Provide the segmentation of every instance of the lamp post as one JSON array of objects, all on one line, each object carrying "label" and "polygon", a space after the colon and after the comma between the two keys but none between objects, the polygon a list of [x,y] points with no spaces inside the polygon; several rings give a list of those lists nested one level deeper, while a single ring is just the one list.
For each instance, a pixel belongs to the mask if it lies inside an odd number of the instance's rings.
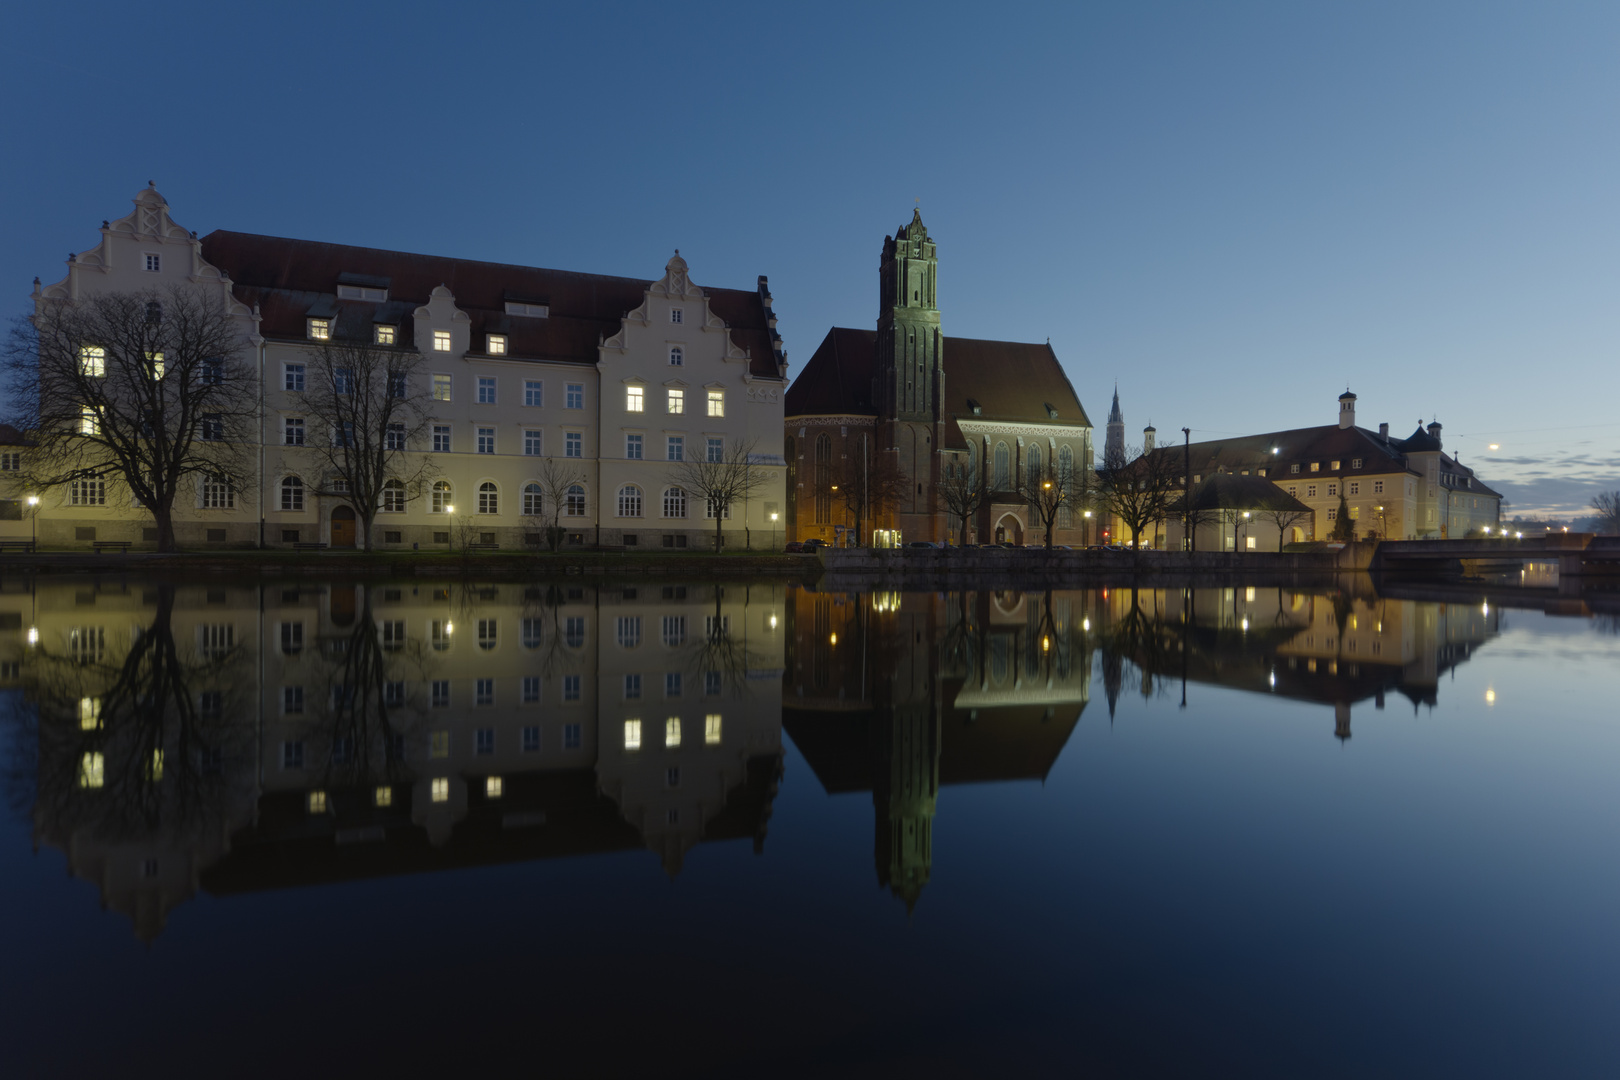
[{"label": "lamp post", "polygon": [[774,551],[775,545],[776,524],[779,517],[778,513],[773,511],[769,516],[770,520],[772,523],[772,546]]},{"label": "lamp post", "polygon": [[445,504],[445,510],[449,518],[449,531],[447,531],[447,553],[453,552],[455,522],[454,517],[455,509],[453,504]]},{"label": "lamp post", "polygon": [[1092,517],[1092,511],[1088,509],[1083,512],[1083,517],[1085,521],[1082,528],[1082,537],[1083,545],[1089,545],[1089,538],[1090,532],[1089,521]]},{"label": "lamp post", "polygon": [[[1243,523],[1246,528],[1248,526],[1251,515],[1251,511],[1243,511],[1242,513]],[[1237,551],[1238,547],[1235,536],[1234,541],[1234,549]]]},{"label": "lamp post", "polygon": [[39,501],[38,495],[29,495],[26,500],[30,509],[31,531],[31,551],[37,552],[37,517]]}]

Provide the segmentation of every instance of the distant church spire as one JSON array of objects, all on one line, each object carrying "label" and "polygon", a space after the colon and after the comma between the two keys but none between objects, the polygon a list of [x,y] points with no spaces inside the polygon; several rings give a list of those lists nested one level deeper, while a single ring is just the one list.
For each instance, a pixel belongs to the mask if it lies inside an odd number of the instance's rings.
[{"label": "distant church spire", "polygon": [[1120,405],[1116,383],[1112,404],[1108,418],[1103,462],[1104,468],[1117,468],[1125,464],[1124,438],[1125,434],[1124,419]]}]

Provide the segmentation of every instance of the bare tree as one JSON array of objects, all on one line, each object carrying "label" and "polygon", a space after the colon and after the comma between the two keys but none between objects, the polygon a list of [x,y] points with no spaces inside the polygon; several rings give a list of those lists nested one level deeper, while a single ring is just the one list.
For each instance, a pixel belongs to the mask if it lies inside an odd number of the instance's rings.
[{"label": "bare tree", "polygon": [[1027,499],[1032,520],[1039,522],[1044,530],[1046,550],[1051,550],[1055,524],[1062,510],[1073,507],[1075,472],[1073,467],[1050,459],[1042,469],[1031,468],[1023,480],[1022,495]]},{"label": "bare tree", "polygon": [[224,298],[180,286],[166,292],[108,292],[69,301],[46,301],[32,318],[15,322],[4,361],[13,389],[16,426],[28,433],[36,446],[25,456],[20,482],[37,490],[74,484],[74,502],[105,503],[107,478],[122,481],[155,518],[159,551],[175,550],[174,508],[198,483],[208,484],[206,501],[231,505],[252,474],[257,412],[256,374],[243,358],[247,325],[228,311]]},{"label": "bare tree", "polygon": [[542,505],[539,509],[542,517],[549,519],[550,524],[546,528],[547,544],[554,553],[559,548],[566,529],[560,525],[560,516],[567,506],[571,488],[585,485],[584,470],[566,460],[547,457],[539,470],[538,481],[541,491]]},{"label": "bare tree", "polygon": [[670,473],[672,482],[705,507],[705,512],[713,516],[716,530],[715,551],[720,552],[723,547],[723,522],[730,517],[733,506],[756,495],[767,487],[770,479],[769,472],[754,460],[755,441],[734,441],[699,460],[688,459],[675,464]]},{"label": "bare tree", "polygon": [[424,485],[436,472],[431,455],[407,448],[420,445],[430,421],[425,386],[420,385],[421,354],[412,348],[381,345],[364,335],[372,330],[368,322],[345,336],[346,326],[340,322],[331,338],[307,350],[309,368],[304,390],[294,395],[310,420],[309,448],[328,469],[335,484],[321,483],[323,491],[347,496],[360,522],[363,549],[372,550],[374,521],[379,511],[403,512],[408,501],[421,496]]},{"label": "bare tree", "polygon": [[863,526],[881,517],[883,513],[897,505],[906,489],[908,481],[893,454],[868,453],[865,460],[844,460],[825,477],[826,490],[817,492],[818,496],[824,494],[843,505],[853,521],[854,534],[858,541],[863,535]]},{"label": "bare tree", "polygon": [[1605,534],[1620,534],[1620,490],[1597,494],[1591,501],[1590,505],[1596,513],[1598,529]]},{"label": "bare tree", "polygon": [[1257,512],[1257,516],[1275,525],[1278,532],[1278,552],[1281,553],[1285,544],[1285,535],[1289,529],[1302,522],[1311,520],[1313,515],[1310,510],[1282,505],[1263,508]]},{"label": "bare tree", "polygon": [[957,524],[960,546],[967,546],[969,524],[975,515],[990,502],[991,496],[986,479],[986,471],[979,466],[971,449],[962,462],[947,462],[945,475],[935,489],[935,500],[938,508]]},{"label": "bare tree", "polygon": [[1131,547],[1138,547],[1141,533],[1163,519],[1169,510],[1171,500],[1179,489],[1177,463],[1171,455],[1163,451],[1145,452],[1132,448],[1126,450],[1124,463],[1114,468],[1106,468],[1099,473],[1099,495],[1104,506],[1131,534]]}]

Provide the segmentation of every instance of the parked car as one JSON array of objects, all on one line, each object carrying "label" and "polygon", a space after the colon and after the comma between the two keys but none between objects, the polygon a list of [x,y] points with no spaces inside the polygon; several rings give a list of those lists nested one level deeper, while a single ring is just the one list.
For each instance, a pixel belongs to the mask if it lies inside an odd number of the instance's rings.
[{"label": "parked car", "polygon": [[784,546],[784,553],[802,553],[806,550],[804,543],[797,541],[790,541]]},{"label": "parked car", "polygon": [[827,547],[832,546],[825,539],[819,538],[810,538],[802,542],[802,551],[813,551],[818,548]]},{"label": "parked car", "polygon": [[908,549],[940,550],[941,545],[934,542],[922,540],[915,540],[905,544]]}]

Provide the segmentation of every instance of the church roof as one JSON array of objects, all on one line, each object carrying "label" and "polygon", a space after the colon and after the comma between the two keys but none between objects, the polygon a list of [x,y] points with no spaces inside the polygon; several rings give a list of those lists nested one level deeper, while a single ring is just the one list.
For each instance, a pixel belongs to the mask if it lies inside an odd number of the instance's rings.
[{"label": "church roof", "polygon": [[[340,328],[354,322],[392,322],[405,328],[416,307],[426,303],[436,285],[449,287],[458,308],[470,315],[473,351],[481,351],[485,333],[506,334],[509,358],[596,364],[600,340],[619,331],[624,315],[641,305],[651,280],[573,272],[242,233],[219,230],[201,238],[203,258],[232,277],[236,297],[245,304],[260,304],[262,333],[269,338],[305,340],[307,318],[318,305],[339,319]],[[778,377],[764,303],[758,291],[704,288],[713,312],[729,325],[734,343],[749,351],[754,375]],[[385,305],[335,299],[339,282],[387,287],[389,300]],[[507,301],[548,305],[548,317],[507,316]]]},{"label": "church roof", "polygon": [[[1050,345],[947,337],[942,342],[946,414],[957,418],[1070,424],[1089,427],[1092,423]],[[787,391],[785,413],[788,417],[806,415],[876,415],[872,392],[877,340],[876,331],[833,327]]]}]

